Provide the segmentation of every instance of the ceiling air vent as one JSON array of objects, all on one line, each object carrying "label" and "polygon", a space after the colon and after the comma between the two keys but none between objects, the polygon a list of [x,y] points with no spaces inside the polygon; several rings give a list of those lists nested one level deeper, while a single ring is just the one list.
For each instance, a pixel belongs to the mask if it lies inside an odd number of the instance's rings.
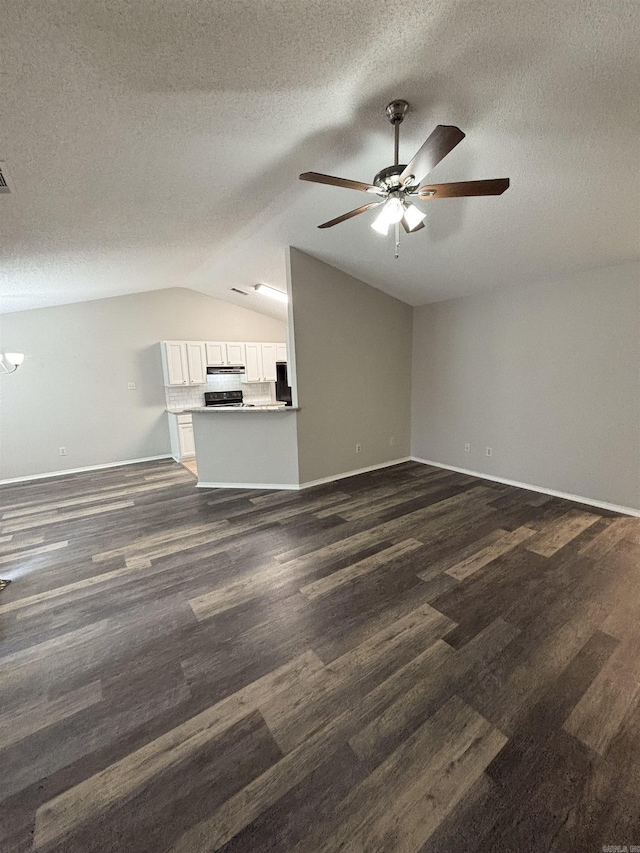
[{"label": "ceiling air vent", "polygon": [[235,287],[232,287],[231,290],[237,293],[248,297],[249,293]]},{"label": "ceiling air vent", "polygon": [[10,194],[13,188],[11,181],[7,173],[6,163],[0,160],[0,194]]}]

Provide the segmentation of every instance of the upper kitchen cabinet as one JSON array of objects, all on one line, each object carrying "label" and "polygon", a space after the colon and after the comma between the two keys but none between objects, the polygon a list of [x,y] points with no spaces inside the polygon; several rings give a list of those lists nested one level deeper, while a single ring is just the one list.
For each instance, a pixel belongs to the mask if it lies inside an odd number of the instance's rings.
[{"label": "upper kitchen cabinet", "polygon": [[261,345],[262,355],[263,381],[270,382],[275,382],[277,377],[276,371],[277,349],[277,344],[273,343],[264,343]]},{"label": "upper kitchen cabinet", "polygon": [[262,357],[262,348],[260,343],[245,343],[244,347],[245,351],[245,376],[243,381],[247,383],[254,382],[259,382],[263,381]]},{"label": "upper kitchen cabinet", "polygon": [[207,367],[245,367],[245,374],[241,381],[249,383],[262,382],[275,382],[277,378],[276,363],[287,361],[287,349],[285,343],[198,341],[166,341],[161,344],[165,386],[205,385],[207,381]]},{"label": "upper kitchen cabinet", "polygon": [[189,384],[206,384],[206,361],[205,344],[202,342],[186,342],[187,359],[189,378]]},{"label": "upper kitchen cabinet", "polygon": [[245,364],[245,344],[240,342],[206,342],[206,362],[207,366],[240,366]]},{"label": "upper kitchen cabinet", "polygon": [[202,385],[206,383],[206,370],[205,347],[204,342],[165,341],[161,346],[165,386]]},{"label": "upper kitchen cabinet", "polygon": [[165,385],[173,386],[178,385],[189,385],[186,352],[186,344],[183,342],[174,342],[170,341],[161,343],[162,357]]},{"label": "upper kitchen cabinet", "polygon": [[226,342],[207,342],[205,346],[206,348],[206,362],[207,366],[223,366],[227,364]]},{"label": "upper kitchen cabinet", "polygon": [[244,344],[245,354],[245,375],[242,381],[246,383],[259,382],[276,382],[276,377],[277,343],[252,343]]},{"label": "upper kitchen cabinet", "polygon": [[233,366],[245,365],[245,344],[241,342],[226,342],[227,364]]}]

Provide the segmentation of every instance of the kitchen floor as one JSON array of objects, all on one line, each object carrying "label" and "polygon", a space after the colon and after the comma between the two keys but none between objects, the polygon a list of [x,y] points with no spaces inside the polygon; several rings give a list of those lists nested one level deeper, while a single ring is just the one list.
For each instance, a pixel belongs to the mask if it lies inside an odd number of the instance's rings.
[{"label": "kitchen floor", "polygon": [[197,477],[197,464],[195,459],[182,460],[181,464],[189,471],[195,476]]},{"label": "kitchen floor", "polygon": [[201,853],[222,849],[226,853],[335,853],[495,853],[499,851],[600,851],[604,845],[640,844],[640,520],[410,462],[298,493],[194,489],[193,475],[180,464],[161,461],[0,487],[0,574],[14,580],[0,595],[0,849],[5,853]]}]

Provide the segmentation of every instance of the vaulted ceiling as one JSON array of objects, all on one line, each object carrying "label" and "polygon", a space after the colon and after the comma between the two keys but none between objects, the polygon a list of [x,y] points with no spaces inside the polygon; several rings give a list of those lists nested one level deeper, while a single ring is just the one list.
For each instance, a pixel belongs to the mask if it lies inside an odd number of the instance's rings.
[{"label": "vaulted ceiling", "polygon": [[[16,192],[0,196],[0,301],[4,311],[172,286],[189,286],[258,310],[272,310],[264,298],[235,296],[230,287],[249,287],[257,281],[283,285],[283,246],[291,244],[415,305],[501,284],[528,282],[639,258],[640,182],[639,134],[640,11],[637,0],[402,0],[55,0],[7,2],[2,3],[0,160],[4,160]],[[370,229],[371,212],[323,232],[315,226],[370,199],[351,191],[298,182],[300,171],[315,170],[366,181],[393,160],[392,132],[383,107],[395,96],[407,99],[412,107],[402,127],[401,162],[406,162],[437,123],[458,125],[468,136],[430,175],[433,182],[510,176],[512,186],[502,197],[425,201],[426,229],[402,239],[400,260],[394,261],[392,243]]]}]

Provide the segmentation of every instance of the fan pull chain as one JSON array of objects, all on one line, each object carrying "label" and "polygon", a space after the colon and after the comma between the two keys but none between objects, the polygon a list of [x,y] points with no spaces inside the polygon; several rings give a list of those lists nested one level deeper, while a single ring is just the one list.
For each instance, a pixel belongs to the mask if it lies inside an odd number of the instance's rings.
[{"label": "fan pull chain", "polygon": [[395,223],[395,245],[394,258],[397,259],[399,258],[400,236],[400,223]]}]

